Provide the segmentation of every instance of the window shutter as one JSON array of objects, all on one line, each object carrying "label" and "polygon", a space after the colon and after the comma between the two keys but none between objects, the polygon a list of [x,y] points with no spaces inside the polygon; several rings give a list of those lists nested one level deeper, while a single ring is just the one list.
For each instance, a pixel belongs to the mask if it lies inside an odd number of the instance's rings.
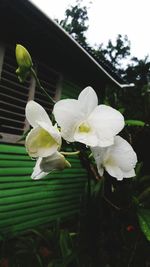
[{"label": "window shutter", "polygon": [[16,67],[15,56],[14,51],[8,45],[5,50],[4,60],[3,63],[1,75],[0,86],[0,91],[1,105],[0,109],[1,133],[2,141],[5,142],[9,141],[13,142],[14,139],[15,143],[23,133],[24,130],[25,116],[24,112],[26,104],[28,99],[30,83],[30,79],[27,80],[24,84],[20,84],[16,74],[15,75]]},{"label": "window shutter", "polygon": [[[5,53],[3,58],[3,62],[2,66],[0,84],[0,97],[1,101],[0,110],[0,122],[1,126],[0,133],[1,131],[0,137],[2,142],[11,143],[16,143],[20,138],[29,128],[29,126],[25,118],[25,106],[30,99],[34,100],[43,106],[49,114],[52,110],[52,104],[49,100],[39,88],[35,87],[36,85],[35,81],[33,77],[29,77],[23,84],[20,83],[15,72],[17,67],[15,56],[15,47],[10,46],[6,46]],[[42,63],[37,63],[35,58],[37,69],[38,77],[42,85],[47,92],[52,98],[56,99],[59,79],[59,74]]]}]

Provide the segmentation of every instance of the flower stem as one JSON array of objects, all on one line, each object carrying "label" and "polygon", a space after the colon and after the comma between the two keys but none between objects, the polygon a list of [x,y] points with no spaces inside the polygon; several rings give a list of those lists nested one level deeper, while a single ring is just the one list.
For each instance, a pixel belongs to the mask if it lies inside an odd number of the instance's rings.
[{"label": "flower stem", "polygon": [[76,155],[80,153],[80,151],[68,152],[61,151],[60,153],[63,155]]},{"label": "flower stem", "polygon": [[36,81],[36,83],[39,89],[45,93],[45,94],[54,105],[56,103],[52,98],[46,91],[42,86],[38,78],[34,69],[32,67],[31,70],[31,74],[32,74]]}]

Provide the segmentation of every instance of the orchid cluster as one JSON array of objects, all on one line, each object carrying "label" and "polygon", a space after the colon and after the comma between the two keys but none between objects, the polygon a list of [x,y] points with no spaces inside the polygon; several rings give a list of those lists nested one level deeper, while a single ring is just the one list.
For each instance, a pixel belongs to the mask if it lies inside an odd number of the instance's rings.
[{"label": "orchid cluster", "polygon": [[33,128],[26,137],[25,145],[30,156],[37,159],[36,165],[32,174],[32,179],[39,179],[43,177],[53,170],[62,170],[67,167],[70,167],[70,164],[65,158],[61,149],[62,137],[69,143],[74,142],[79,142],[85,144],[91,151],[96,163],[99,175],[102,176],[104,172],[104,169],[112,176],[120,180],[135,176],[134,168],[137,161],[137,156],[130,144],[121,137],[117,135],[124,127],[124,118],[120,112],[109,106],[103,105],[98,105],[98,99],[94,90],[90,87],[86,87],[79,95],[78,99],[66,99],[58,101],[54,106],[53,113],[56,123],[57,124],[53,125],[48,115],[41,105],[40,105],[34,101],[28,101],[26,108],[26,117],[28,121]]},{"label": "orchid cluster", "polygon": [[[128,142],[118,135],[125,125],[124,118],[120,112],[110,106],[104,105],[98,105],[98,99],[94,90],[89,85],[79,94],[78,99],[66,99],[58,101],[53,108],[53,114],[56,122],[53,126],[52,122],[43,107],[34,101],[28,101],[26,108],[26,117],[29,123],[32,127],[31,131],[27,135],[25,143],[28,153],[32,158],[36,158],[36,164],[31,177],[34,179],[38,179],[42,178],[54,170],[62,170],[71,166],[64,156],[65,153],[61,152],[62,138],[68,143],[75,142],[79,142],[86,145],[91,151],[96,163],[98,172],[101,177],[104,173],[104,169],[113,177],[117,178],[119,180],[135,176],[134,168],[137,162],[137,158],[136,154],[131,146]],[[16,72],[20,81],[24,81],[30,72],[35,78],[37,83],[40,85],[40,83],[33,68],[33,65],[31,57],[27,50],[22,45],[16,45],[16,57],[18,65],[18,68]],[[39,86],[44,92],[47,95],[47,93],[42,86]],[[48,94],[49,99],[53,101],[49,96]]]}]

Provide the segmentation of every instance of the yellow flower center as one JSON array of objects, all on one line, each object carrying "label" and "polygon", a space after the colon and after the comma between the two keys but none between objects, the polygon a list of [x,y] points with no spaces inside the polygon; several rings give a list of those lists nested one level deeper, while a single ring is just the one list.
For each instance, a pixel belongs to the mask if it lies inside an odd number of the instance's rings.
[{"label": "yellow flower center", "polygon": [[32,137],[32,142],[31,140],[29,148],[30,152],[30,153],[34,153],[38,151],[37,150],[41,148],[46,148],[44,149],[51,147],[57,143],[55,139],[45,130],[42,128],[40,128],[37,133],[36,133],[34,137]]},{"label": "yellow flower center", "polygon": [[45,130],[41,128],[39,131],[39,134],[37,136],[38,146],[41,147],[49,147],[54,145],[55,143],[56,145],[56,140]]},{"label": "yellow flower center", "polygon": [[89,133],[91,129],[89,125],[87,123],[83,122],[79,127],[79,132],[82,133]]},{"label": "yellow flower center", "polygon": [[109,165],[113,166],[117,164],[116,163],[113,157],[111,156],[108,157],[104,160],[104,164],[102,165]]}]

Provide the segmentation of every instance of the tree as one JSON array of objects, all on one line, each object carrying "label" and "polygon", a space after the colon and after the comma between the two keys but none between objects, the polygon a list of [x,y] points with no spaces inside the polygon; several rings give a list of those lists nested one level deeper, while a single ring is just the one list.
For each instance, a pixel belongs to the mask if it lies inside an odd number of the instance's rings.
[{"label": "tree", "polygon": [[[92,47],[88,42],[85,35],[88,28],[88,15],[87,6],[81,6],[82,0],[78,0],[74,6],[70,6],[65,12],[65,18],[59,22],[60,21],[56,21],[78,42],[79,42],[82,47],[99,62],[111,70],[112,69],[125,79],[128,83],[135,83],[136,87],[131,91],[134,95],[134,100],[138,102],[138,107],[141,106],[141,100],[144,91],[150,89],[144,89],[150,87],[144,87],[149,84],[150,76],[150,63],[148,57],[145,57],[142,61],[135,57],[131,59],[130,46],[130,42],[127,36],[123,36],[119,33],[114,43],[112,40],[108,40],[108,42],[105,46],[103,43],[96,47]],[[120,99],[124,99],[125,94],[124,96],[123,92],[118,92],[119,96],[117,95],[118,102],[120,103]],[[127,102],[123,101],[124,104],[128,102],[128,98],[129,90],[125,91]],[[130,59],[130,62],[126,68],[125,62],[126,59]],[[129,105],[127,103],[127,109],[129,109]],[[131,114],[135,114],[132,111]]]},{"label": "tree", "polygon": [[150,123],[150,95],[150,64],[149,57],[147,56],[143,59],[139,59],[135,57],[133,58],[132,59],[131,63],[127,67],[125,76],[128,81],[135,84],[135,86],[131,92],[129,96],[132,100],[133,98],[133,103],[130,105],[128,105],[126,96],[126,103],[128,111],[129,114],[133,114],[133,116],[136,116],[142,120],[146,122]]},{"label": "tree", "polygon": [[116,39],[115,44],[110,40],[108,40],[108,42],[105,48],[103,44],[100,44],[97,50],[98,51],[100,51],[109,62],[111,62],[112,65],[117,68],[119,67],[120,68],[124,59],[126,59],[129,55],[130,57],[130,40],[129,42],[127,35],[123,36],[120,34],[119,33]]},{"label": "tree", "polygon": [[132,64],[128,65],[127,69],[126,70],[127,79],[131,82],[135,82],[137,86],[142,87],[147,84],[149,83],[150,77],[150,64],[149,57],[147,56],[144,57],[146,58],[140,60],[136,57],[133,57],[132,60]]},{"label": "tree", "polygon": [[82,45],[84,45],[86,44],[86,40],[85,33],[87,31],[88,27],[87,23],[88,19],[87,8],[86,6],[81,7],[81,1],[77,1],[75,6],[72,6],[65,11],[65,19],[61,20],[59,23],[69,34],[73,36],[74,39]]},{"label": "tree", "polygon": [[88,29],[88,11],[86,6],[81,5],[82,1],[80,0],[76,2],[75,6],[70,6],[65,12],[65,18],[59,22],[57,19],[57,21],[67,32],[89,52],[93,57],[99,61],[100,60],[105,60],[109,63],[110,62],[113,67],[117,68],[121,68],[122,60],[126,58],[130,55],[130,43],[127,36],[123,36],[119,34],[118,35],[115,44],[110,40],[109,40],[107,45],[105,47],[102,42],[102,44],[95,48],[90,45],[87,40],[85,34]]}]

